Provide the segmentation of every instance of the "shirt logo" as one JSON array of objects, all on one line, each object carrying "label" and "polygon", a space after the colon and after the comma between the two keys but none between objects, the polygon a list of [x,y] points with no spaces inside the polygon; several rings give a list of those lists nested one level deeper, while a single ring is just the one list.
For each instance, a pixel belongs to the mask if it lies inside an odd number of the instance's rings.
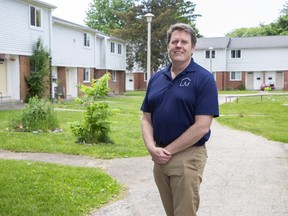
[{"label": "shirt logo", "polygon": [[188,87],[191,81],[187,76],[186,78],[182,79],[180,85],[182,87]]}]

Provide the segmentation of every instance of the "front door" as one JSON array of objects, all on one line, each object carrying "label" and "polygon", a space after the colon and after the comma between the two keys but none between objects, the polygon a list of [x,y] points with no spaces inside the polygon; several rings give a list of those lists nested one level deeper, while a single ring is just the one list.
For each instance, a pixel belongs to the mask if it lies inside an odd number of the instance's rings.
[{"label": "front door", "polygon": [[0,61],[0,91],[2,94],[2,96],[6,96],[7,92],[7,74],[6,70],[5,61]]}]

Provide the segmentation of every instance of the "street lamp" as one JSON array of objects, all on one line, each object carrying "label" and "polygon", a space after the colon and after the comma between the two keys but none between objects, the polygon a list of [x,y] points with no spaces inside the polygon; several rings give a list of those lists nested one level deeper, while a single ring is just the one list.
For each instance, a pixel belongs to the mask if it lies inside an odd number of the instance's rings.
[{"label": "street lamp", "polygon": [[147,42],[147,86],[148,84],[148,83],[151,77],[151,25],[152,19],[154,16],[153,14],[149,13],[148,13],[143,17],[146,17],[148,25]]},{"label": "street lamp", "polygon": [[212,74],[212,53],[214,49],[213,47],[209,47],[209,49],[208,47],[209,51],[210,65],[210,71]]}]

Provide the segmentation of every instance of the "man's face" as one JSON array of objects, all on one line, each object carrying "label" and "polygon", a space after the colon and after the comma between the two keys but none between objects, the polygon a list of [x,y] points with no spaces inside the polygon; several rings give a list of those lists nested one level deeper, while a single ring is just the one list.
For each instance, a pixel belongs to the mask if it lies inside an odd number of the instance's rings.
[{"label": "man's face", "polygon": [[184,63],[189,62],[194,51],[195,45],[192,45],[191,38],[190,34],[184,31],[174,31],[171,36],[171,39],[168,45],[168,52],[169,56],[173,63]]}]

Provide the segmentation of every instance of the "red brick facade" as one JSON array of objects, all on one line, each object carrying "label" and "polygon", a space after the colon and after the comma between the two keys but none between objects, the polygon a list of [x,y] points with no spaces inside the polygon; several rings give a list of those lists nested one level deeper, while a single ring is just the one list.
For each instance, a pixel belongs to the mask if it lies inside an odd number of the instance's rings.
[{"label": "red brick facade", "polygon": [[134,77],[134,90],[146,90],[147,84],[146,80],[145,82],[144,79],[145,74],[142,72],[138,72],[140,73],[133,73]]},{"label": "red brick facade", "polygon": [[231,81],[230,78],[230,72],[217,72],[216,75],[216,79],[217,89],[220,90],[230,90],[237,89],[242,86],[245,85],[246,73],[242,73],[242,80],[240,81]]},{"label": "red brick facade", "polygon": [[30,64],[29,57],[27,56],[19,56],[19,60],[20,74],[20,99],[21,101],[25,101],[26,98],[28,93],[27,86],[25,80],[25,76],[29,76],[30,74]]}]

